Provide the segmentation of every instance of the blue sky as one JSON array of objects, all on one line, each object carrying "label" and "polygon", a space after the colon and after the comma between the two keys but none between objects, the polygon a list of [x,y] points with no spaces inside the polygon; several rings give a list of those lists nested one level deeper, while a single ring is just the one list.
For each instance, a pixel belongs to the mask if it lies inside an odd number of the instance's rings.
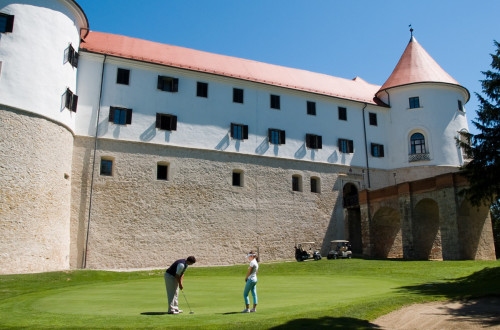
[{"label": "blue sky", "polygon": [[408,25],[413,24],[415,38],[442,67],[471,93],[471,99],[466,106],[470,132],[479,133],[470,122],[475,118],[478,102],[474,92],[481,92],[482,71],[490,69],[491,58],[489,54],[494,52],[493,40],[500,40],[500,0],[379,0],[252,0],[77,0],[87,15],[91,30],[117,34],[200,50],[323,73],[349,79],[358,76],[371,83],[382,85],[394,69],[410,38]]}]

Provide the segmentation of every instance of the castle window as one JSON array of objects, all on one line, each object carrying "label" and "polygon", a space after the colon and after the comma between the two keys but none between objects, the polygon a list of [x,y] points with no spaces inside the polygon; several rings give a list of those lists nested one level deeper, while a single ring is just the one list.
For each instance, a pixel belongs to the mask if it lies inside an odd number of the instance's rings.
[{"label": "castle window", "polygon": [[232,174],[232,185],[238,187],[242,187],[243,185],[243,171],[239,170],[234,170]]},{"label": "castle window", "polygon": [[208,96],[208,83],[201,82],[197,82],[197,95],[198,97],[202,97],[207,98]]},{"label": "castle window", "polygon": [[316,103],[311,101],[307,101],[307,114],[310,115],[316,115]]},{"label": "castle window", "polygon": [[160,129],[161,130],[175,131],[177,126],[177,116],[168,114],[157,113],[156,116],[156,128]]},{"label": "castle window", "polygon": [[64,55],[64,63],[68,63],[69,62],[75,69],[78,65],[78,60],[79,56],[78,51],[77,53],[71,44],[66,48]]},{"label": "castle window", "polygon": [[282,145],[280,144],[285,144],[285,132],[284,130],[274,129],[269,129],[268,131],[268,135],[269,141],[271,144]]},{"label": "castle window", "polygon": [[462,112],[463,112],[465,111],[463,105],[462,101],[460,100],[458,100],[458,110]]},{"label": "castle window", "polygon": [[280,96],[278,95],[272,95],[271,93],[270,98],[270,107],[273,109],[280,109]]},{"label": "castle window", "polygon": [[380,144],[372,143],[371,144],[371,155],[374,157],[384,157],[384,146]]},{"label": "castle window", "polygon": [[315,149],[322,149],[322,136],[311,134],[306,134],[306,145],[308,148]]},{"label": "castle window", "polygon": [[248,126],[246,125],[237,124],[231,123],[231,137],[235,139],[241,140],[248,139]]},{"label": "castle window", "polygon": [[163,180],[168,181],[168,167],[169,169],[168,163],[157,163],[157,180]]},{"label": "castle window", "polygon": [[369,121],[370,125],[375,126],[377,126],[377,114],[375,113],[371,113],[370,111],[369,116]]},{"label": "castle window", "polygon": [[100,175],[105,176],[112,176],[113,171],[113,160],[108,158],[101,158],[100,171]]},{"label": "castle window", "polygon": [[347,121],[347,109],[344,107],[338,107],[338,119],[341,120]]},{"label": "castle window", "polygon": [[424,135],[420,133],[415,133],[411,136],[410,141],[411,145],[411,149],[410,153],[413,154],[426,154],[425,139]]},{"label": "castle window", "polygon": [[233,88],[233,102],[236,103],[244,103],[244,90],[239,88]]},{"label": "castle window", "polygon": [[340,152],[345,153],[353,153],[354,150],[353,145],[353,141],[351,140],[343,139],[339,139],[338,141],[338,145]]},{"label": "castle window", "polygon": [[410,97],[409,100],[409,108],[412,109],[416,108],[420,108],[420,106],[419,97]]},{"label": "castle window", "polygon": [[310,181],[311,191],[313,193],[320,193],[320,179],[316,177],[311,177]]},{"label": "castle window", "polygon": [[4,33],[13,32],[13,29],[14,17],[15,16],[2,13],[0,13],[0,33]]},{"label": "castle window", "polygon": [[178,92],[178,78],[169,77],[165,76],[162,76],[158,75],[157,89],[168,92]]},{"label": "castle window", "polygon": [[295,191],[302,191],[302,179],[300,175],[293,175],[292,178],[292,190]]},{"label": "castle window", "polygon": [[64,95],[64,100],[65,108],[66,108],[73,112],[76,112],[77,110],[78,96],[73,93],[68,87]]},{"label": "castle window", "polygon": [[115,107],[111,106],[110,108],[109,115],[109,122],[120,125],[126,125],[131,124],[132,114],[132,109],[123,108],[119,107]]},{"label": "castle window", "polygon": [[118,68],[117,73],[117,81],[116,79],[117,84],[120,84],[129,85],[130,71],[131,70],[120,68]]}]

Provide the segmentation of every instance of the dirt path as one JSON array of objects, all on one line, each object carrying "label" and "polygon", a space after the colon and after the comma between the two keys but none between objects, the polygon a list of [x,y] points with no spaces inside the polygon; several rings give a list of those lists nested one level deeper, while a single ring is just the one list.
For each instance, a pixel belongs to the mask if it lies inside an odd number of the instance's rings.
[{"label": "dirt path", "polygon": [[454,301],[436,302],[412,305],[385,315],[371,322],[383,329],[463,329],[500,329],[500,297],[487,297],[485,298],[462,301]]}]

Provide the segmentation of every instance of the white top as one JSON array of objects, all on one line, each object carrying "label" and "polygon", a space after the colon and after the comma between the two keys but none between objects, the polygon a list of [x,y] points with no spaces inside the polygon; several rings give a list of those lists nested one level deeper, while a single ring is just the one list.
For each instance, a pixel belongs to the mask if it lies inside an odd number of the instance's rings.
[{"label": "white top", "polygon": [[185,265],[183,263],[179,263],[177,266],[176,270],[176,274],[180,276],[182,276],[182,275],[184,271]]},{"label": "white top", "polygon": [[252,269],[251,273],[248,278],[248,279],[253,281],[257,281],[257,273],[259,265],[258,264],[256,260],[257,259],[253,259],[250,263],[249,265],[249,269]]}]

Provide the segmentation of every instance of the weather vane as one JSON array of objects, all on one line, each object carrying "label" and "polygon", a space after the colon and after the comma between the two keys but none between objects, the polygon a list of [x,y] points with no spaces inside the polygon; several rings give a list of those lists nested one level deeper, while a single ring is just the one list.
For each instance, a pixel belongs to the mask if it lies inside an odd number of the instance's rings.
[{"label": "weather vane", "polygon": [[410,29],[411,37],[413,37],[413,31],[414,31],[411,24],[409,25]]}]

